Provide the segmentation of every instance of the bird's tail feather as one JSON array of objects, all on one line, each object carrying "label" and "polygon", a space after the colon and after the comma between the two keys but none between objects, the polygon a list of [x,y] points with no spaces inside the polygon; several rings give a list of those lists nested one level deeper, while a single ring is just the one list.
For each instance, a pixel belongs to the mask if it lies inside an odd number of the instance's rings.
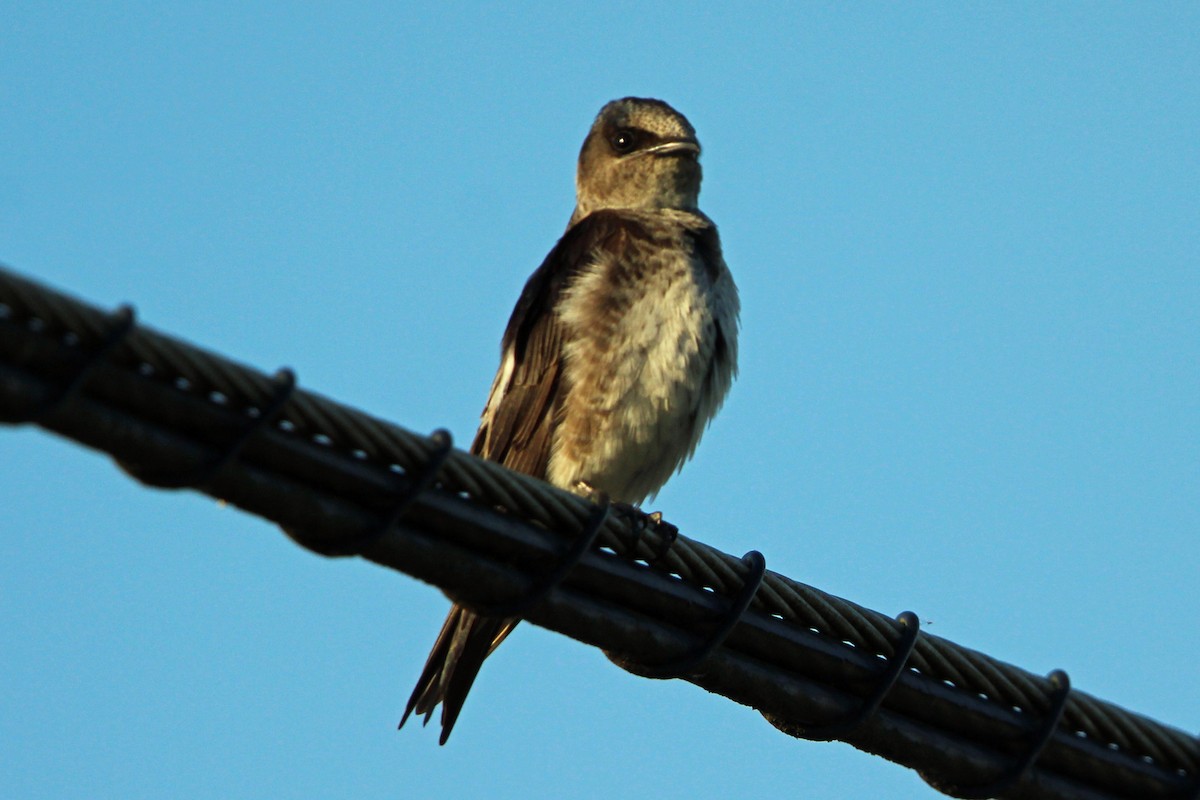
[{"label": "bird's tail feather", "polygon": [[421,675],[407,704],[399,726],[403,727],[411,714],[423,715],[427,725],[438,703],[442,705],[440,744],[445,744],[461,711],[467,695],[487,656],[508,635],[518,620],[481,616],[457,604],[452,607],[432,649]]}]

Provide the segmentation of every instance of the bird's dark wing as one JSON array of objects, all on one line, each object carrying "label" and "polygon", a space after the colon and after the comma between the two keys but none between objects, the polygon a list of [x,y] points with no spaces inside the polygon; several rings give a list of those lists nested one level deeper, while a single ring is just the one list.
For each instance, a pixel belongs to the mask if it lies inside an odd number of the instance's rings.
[{"label": "bird's dark wing", "polygon": [[[572,334],[555,312],[561,298],[576,277],[602,256],[620,259],[632,240],[648,236],[640,224],[616,212],[601,210],[572,225],[525,284],[502,339],[502,360],[470,452],[541,479],[545,477],[566,390],[563,371],[563,346]],[[441,743],[445,743],[485,658],[515,626],[518,620],[480,616],[457,604],[452,607],[406,707],[401,726],[414,711],[428,722],[439,702],[443,705]]]},{"label": "bird's dark wing", "polygon": [[555,311],[563,294],[576,277],[602,255],[619,257],[633,238],[646,236],[640,224],[616,212],[604,211],[592,214],[570,228],[528,280],[511,317],[502,340],[502,361],[472,447],[472,452],[526,474],[545,477],[555,430],[559,422],[565,388],[563,384],[563,345],[570,334]]}]

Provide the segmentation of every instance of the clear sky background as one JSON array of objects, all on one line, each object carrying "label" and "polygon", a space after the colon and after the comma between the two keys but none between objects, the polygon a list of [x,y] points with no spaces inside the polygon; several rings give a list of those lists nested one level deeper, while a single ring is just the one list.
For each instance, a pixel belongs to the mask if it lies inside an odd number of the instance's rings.
[{"label": "clear sky background", "polygon": [[[468,442],[497,363],[499,336],[524,281],[561,233],[573,205],[574,157],[595,113],[606,100],[630,94],[665,98],[691,118],[705,147],[702,207],[717,221],[743,300],[741,377],[694,459],[654,503],[687,534],[735,554],[757,547],[773,569],[891,615],[912,608],[938,634],[1040,673],[1064,667],[1078,688],[1188,730],[1200,730],[1200,634],[1200,8],[1195,4],[746,4],[738,10],[612,0],[572,10],[563,4],[0,3],[0,262],[106,307],[134,301],[144,322],[265,369],[292,365],[304,386],[423,432],[443,425]],[[0,428],[0,796],[15,798],[487,798],[657,796],[938,797],[913,772],[841,745],[786,738],[751,711],[684,683],[641,681],[611,666],[598,651],[526,625],[487,663],[447,748],[432,729],[393,729],[448,605],[438,590],[359,560],[327,561],[299,549],[270,525],[196,494],[145,490],[102,457],[37,430]]]}]

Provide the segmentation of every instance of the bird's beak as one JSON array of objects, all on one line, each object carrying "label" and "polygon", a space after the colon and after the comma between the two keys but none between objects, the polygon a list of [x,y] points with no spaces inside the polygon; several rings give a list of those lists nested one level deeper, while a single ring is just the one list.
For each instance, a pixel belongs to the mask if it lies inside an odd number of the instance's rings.
[{"label": "bird's beak", "polygon": [[693,157],[699,156],[701,149],[699,143],[693,138],[681,138],[680,139],[668,140],[641,151],[644,155],[663,156],[683,154]]}]

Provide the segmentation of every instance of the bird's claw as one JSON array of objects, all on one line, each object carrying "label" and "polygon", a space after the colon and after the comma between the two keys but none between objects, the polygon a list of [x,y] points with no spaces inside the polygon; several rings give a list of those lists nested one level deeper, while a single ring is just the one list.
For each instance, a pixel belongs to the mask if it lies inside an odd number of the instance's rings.
[{"label": "bird's claw", "polygon": [[575,494],[595,504],[601,504],[606,501],[607,494],[593,487],[589,482],[582,480],[578,480],[572,488]]},{"label": "bird's claw", "polygon": [[656,563],[663,558],[677,539],[679,531],[676,526],[664,520],[662,513],[658,511],[647,513],[632,504],[619,503],[614,505],[625,517],[629,522],[634,534],[625,555],[635,559],[637,550],[644,534],[649,530],[658,536],[659,542],[653,556],[647,563]]}]

